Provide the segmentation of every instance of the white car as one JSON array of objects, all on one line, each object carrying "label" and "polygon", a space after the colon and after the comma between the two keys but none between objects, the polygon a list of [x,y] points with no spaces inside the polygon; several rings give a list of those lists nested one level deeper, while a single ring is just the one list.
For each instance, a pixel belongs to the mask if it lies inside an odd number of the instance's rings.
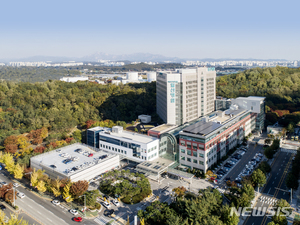
[{"label": "white car", "polygon": [[19,198],[24,198],[25,196],[25,194],[21,192],[18,192],[17,195]]},{"label": "white car", "polygon": [[104,204],[102,205],[108,209],[112,206],[108,203],[106,202],[101,203]]},{"label": "white car", "polygon": [[120,206],[120,204],[118,200],[112,200],[112,203],[117,206]]},{"label": "white car", "polygon": [[55,205],[60,205],[60,202],[58,200],[54,200],[51,202]]},{"label": "white car", "polygon": [[13,186],[15,187],[19,187],[19,183],[14,183]]},{"label": "white car", "polygon": [[70,211],[69,212],[74,215],[77,215],[78,213],[78,211],[74,209],[70,209]]}]

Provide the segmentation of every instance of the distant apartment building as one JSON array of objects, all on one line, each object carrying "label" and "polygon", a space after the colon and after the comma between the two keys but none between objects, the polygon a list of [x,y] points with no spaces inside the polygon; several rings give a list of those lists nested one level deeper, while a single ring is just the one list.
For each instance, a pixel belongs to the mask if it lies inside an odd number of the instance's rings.
[{"label": "distant apartment building", "polygon": [[157,113],[166,124],[180,125],[193,120],[201,116],[203,116],[213,111],[215,106],[216,90],[216,75],[215,68],[199,67],[191,69],[179,69],[175,71],[170,71],[158,72],[157,77]]},{"label": "distant apartment building", "polygon": [[87,77],[64,77],[59,80],[61,81],[74,83],[78,81],[86,81],[90,79]]}]

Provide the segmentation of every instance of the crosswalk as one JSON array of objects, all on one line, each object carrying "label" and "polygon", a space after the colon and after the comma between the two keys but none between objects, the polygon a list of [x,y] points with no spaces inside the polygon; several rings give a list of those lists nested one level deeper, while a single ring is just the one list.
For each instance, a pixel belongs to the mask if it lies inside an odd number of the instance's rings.
[{"label": "crosswalk", "polygon": [[274,205],[275,206],[278,201],[279,200],[271,197],[264,196],[260,196],[259,198],[260,202],[270,205]]},{"label": "crosswalk", "polygon": [[115,221],[111,218],[107,218],[103,216],[98,216],[98,217],[94,219],[94,223],[95,222],[101,225],[107,225],[105,224],[110,223],[111,225],[115,225],[118,224],[112,221]]}]

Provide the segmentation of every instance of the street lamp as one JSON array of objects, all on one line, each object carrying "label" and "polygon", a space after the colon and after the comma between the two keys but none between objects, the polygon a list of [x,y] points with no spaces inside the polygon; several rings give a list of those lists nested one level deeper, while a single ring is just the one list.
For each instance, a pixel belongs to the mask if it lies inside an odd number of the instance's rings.
[{"label": "street lamp", "polygon": [[80,196],[79,197],[85,196],[84,197],[84,215],[86,218],[86,195],[84,194]]}]

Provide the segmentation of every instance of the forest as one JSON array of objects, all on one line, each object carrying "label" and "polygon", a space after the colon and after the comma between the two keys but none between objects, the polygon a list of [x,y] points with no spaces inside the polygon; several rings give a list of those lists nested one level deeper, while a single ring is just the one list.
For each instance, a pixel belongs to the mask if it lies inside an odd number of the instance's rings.
[{"label": "forest", "polygon": [[4,66],[0,66],[0,79],[13,81],[18,82],[32,82],[30,83],[39,82],[43,82],[49,80],[57,80],[65,76],[77,76],[81,74],[79,70],[73,69],[67,69],[63,67],[49,68],[51,67],[16,67]]},{"label": "forest", "polygon": [[278,67],[264,68],[255,68],[241,72],[241,73],[222,76],[217,78],[217,83],[216,87],[217,91],[216,95],[229,98],[234,98],[244,96],[262,96],[266,97],[266,117],[267,121],[266,125],[273,124],[278,121],[279,118],[284,116],[285,120],[279,120],[282,125],[286,126],[290,123],[297,124],[300,120],[300,68],[289,68],[276,66]]},{"label": "forest", "polygon": [[17,135],[29,132],[44,127],[48,128],[50,134],[60,134],[69,130],[77,126],[83,126],[88,120],[99,121],[109,119],[115,121],[124,121],[128,122],[135,121],[140,114],[147,114],[152,116],[157,119],[156,110],[156,87],[155,82],[139,84],[113,85],[103,85],[90,82],[67,83],[60,81],[52,81],[51,80],[41,83],[18,82],[6,81],[0,81],[0,146],[5,138],[11,135]]}]

